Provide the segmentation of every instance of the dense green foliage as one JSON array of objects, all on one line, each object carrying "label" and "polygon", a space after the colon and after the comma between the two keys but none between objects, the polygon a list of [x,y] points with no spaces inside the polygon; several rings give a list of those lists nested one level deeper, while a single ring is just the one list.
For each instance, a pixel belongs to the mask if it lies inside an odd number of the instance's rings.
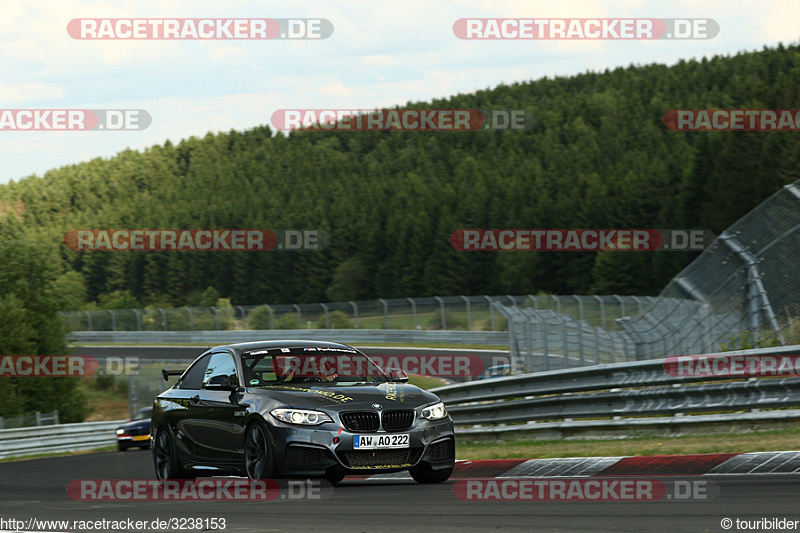
[{"label": "dense green foliage", "polygon": [[[22,234],[22,229],[17,222],[10,220],[0,226],[0,325],[0,355],[59,355],[68,353],[64,335],[63,322],[56,312],[65,304],[55,287],[57,257],[52,248],[33,242]],[[81,422],[87,413],[86,399],[76,388],[78,378],[54,377],[1,377],[0,382],[0,417],[11,417],[37,411],[48,413],[57,409],[62,422]]]},{"label": "dense green foliage", "polygon": [[[80,272],[58,280],[71,306],[81,298],[114,306],[129,296],[141,305],[184,305],[223,296],[238,304],[315,302],[359,298],[468,294],[579,293],[656,294],[694,255],[678,253],[526,253],[456,252],[447,239],[458,228],[706,228],[718,233],[786,183],[800,178],[800,144],[793,133],[676,133],[663,126],[664,113],[675,108],[800,108],[800,47],[780,48],[667,66],[649,65],[514,84],[408,107],[529,109],[538,115],[538,126],[532,131],[453,133],[304,132],[274,135],[267,126],[206,136],[66,167],[0,187],[0,211],[23,219],[29,233],[59,249],[63,272]],[[332,245],[323,252],[286,253],[230,252],[73,252],[61,245],[65,231],[75,228],[320,228],[331,234]]]}]

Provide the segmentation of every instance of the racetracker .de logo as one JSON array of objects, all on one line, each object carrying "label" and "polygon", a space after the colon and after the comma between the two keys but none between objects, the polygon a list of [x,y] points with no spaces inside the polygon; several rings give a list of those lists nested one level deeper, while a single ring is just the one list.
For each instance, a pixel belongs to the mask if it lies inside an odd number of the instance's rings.
[{"label": "racetracker .de logo", "polygon": [[275,500],[316,500],[331,496],[332,490],[331,484],[318,480],[279,480],[217,479],[187,480],[167,480],[162,483],[157,480],[143,479],[78,479],[70,481],[67,487],[67,493],[71,499],[82,501],[129,501],[133,500],[152,501],[156,500],[173,501],[217,501],[240,500],[268,502]]},{"label": "racetracker .de logo", "polygon": [[757,132],[796,131],[800,130],[800,110],[796,109],[673,109],[666,113],[663,120],[668,129],[675,131],[742,131]]},{"label": "racetracker .de logo", "polygon": [[675,40],[694,39],[713,39],[719,32],[720,26],[714,19],[606,18],[463,18],[457,20],[452,27],[456,38],[468,40],[644,40],[667,39]]},{"label": "racetracker .de logo", "polygon": [[146,110],[138,109],[0,109],[0,131],[133,131],[146,129],[152,123],[152,118]]},{"label": "racetracker .de logo", "polygon": [[358,109],[281,109],[274,112],[271,117],[271,124],[276,129],[284,131],[300,130],[305,131],[338,131],[351,132],[374,131],[412,131],[419,132],[442,131],[450,132],[491,131],[521,131],[534,129],[538,117],[531,111],[516,109],[380,109],[376,110]]},{"label": "racetracker .de logo", "polygon": [[330,244],[330,236],[322,230],[268,230],[254,229],[246,230],[212,229],[75,229],[65,233],[64,242],[68,248],[78,251],[320,251]]},{"label": "racetracker .de logo", "polygon": [[620,478],[597,478],[583,479],[528,478],[514,479],[465,479],[457,480],[452,489],[457,498],[464,501],[647,501],[672,500],[706,500],[715,498],[719,491],[715,484],[706,480]]},{"label": "racetracker .de logo", "polygon": [[449,240],[454,249],[461,251],[659,251],[663,250],[676,251],[696,251],[705,249],[713,243],[715,236],[709,230],[685,230],[621,229],[459,229],[452,233]]},{"label": "racetracker .de logo", "polygon": [[800,355],[790,355],[762,354],[764,355],[717,355],[713,356],[701,355],[673,356],[667,357],[664,363],[664,369],[670,376],[687,377],[755,377],[800,376]]},{"label": "racetracker .de logo", "polygon": [[12,356],[0,356],[0,377],[82,377],[94,375],[98,370],[98,361],[92,357],[86,356],[64,355],[45,356],[41,355],[16,355]]},{"label": "racetracker .de logo", "polygon": [[333,34],[333,25],[329,20],[322,18],[283,18],[279,19],[267,18],[84,18],[71,20],[67,26],[67,32],[73,39],[90,40],[256,40],[326,39]]}]

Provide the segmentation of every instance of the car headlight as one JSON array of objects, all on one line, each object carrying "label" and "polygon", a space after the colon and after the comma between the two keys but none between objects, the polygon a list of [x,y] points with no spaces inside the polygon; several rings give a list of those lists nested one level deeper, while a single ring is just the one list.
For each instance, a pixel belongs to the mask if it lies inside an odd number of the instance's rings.
[{"label": "car headlight", "polygon": [[313,410],[293,409],[282,409],[275,409],[270,412],[274,417],[284,422],[303,425],[316,425],[328,422],[332,422],[332,419],[326,414],[322,412]]},{"label": "car headlight", "polygon": [[447,412],[445,406],[443,402],[440,402],[433,405],[424,408],[420,414],[421,418],[424,418],[430,420],[437,420],[447,417]]},{"label": "car headlight", "polygon": [[117,435],[123,435],[125,432],[125,430],[121,429],[117,429],[116,432]]}]

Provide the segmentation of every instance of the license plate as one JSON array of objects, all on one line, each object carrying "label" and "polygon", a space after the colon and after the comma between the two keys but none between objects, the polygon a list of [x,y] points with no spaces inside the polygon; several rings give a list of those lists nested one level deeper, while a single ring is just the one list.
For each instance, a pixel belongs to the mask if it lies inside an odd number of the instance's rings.
[{"label": "license plate", "polygon": [[132,440],[135,441],[145,441],[150,439],[149,435],[140,435],[138,436],[134,436]]},{"label": "license plate", "polygon": [[409,448],[409,434],[376,434],[374,435],[355,435],[353,443],[354,449],[380,449]]}]

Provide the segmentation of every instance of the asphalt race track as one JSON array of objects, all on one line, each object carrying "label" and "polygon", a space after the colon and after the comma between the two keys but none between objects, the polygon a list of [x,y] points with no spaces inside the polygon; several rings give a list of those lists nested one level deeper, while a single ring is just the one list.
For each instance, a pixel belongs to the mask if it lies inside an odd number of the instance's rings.
[{"label": "asphalt race track", "polygon": [[250,501],[204,502],[124,501],[74,501],[67,495],[66,487],[74,479],[154,479],[150,450],[126,452],[107,452],[0,463],[0,519],[99,520],[145,520],[193,517],[225,517],[226,531],[247,532],[282,531],[535,531],[704,532],[724,531],[719,522],[724,518],[754,520],[765,518],[800,519],[797,502],[800,495],[800,479],[797,475],[704,476],[719,486],[719,494],[710,500],[639,502],[587,502],[461,501],[453,495],[454,480],[438,485],[419,485],[410,480],[382,480],[348,479],[341,485],[334,487],[331,496],[318,500],[256,502]]}]

